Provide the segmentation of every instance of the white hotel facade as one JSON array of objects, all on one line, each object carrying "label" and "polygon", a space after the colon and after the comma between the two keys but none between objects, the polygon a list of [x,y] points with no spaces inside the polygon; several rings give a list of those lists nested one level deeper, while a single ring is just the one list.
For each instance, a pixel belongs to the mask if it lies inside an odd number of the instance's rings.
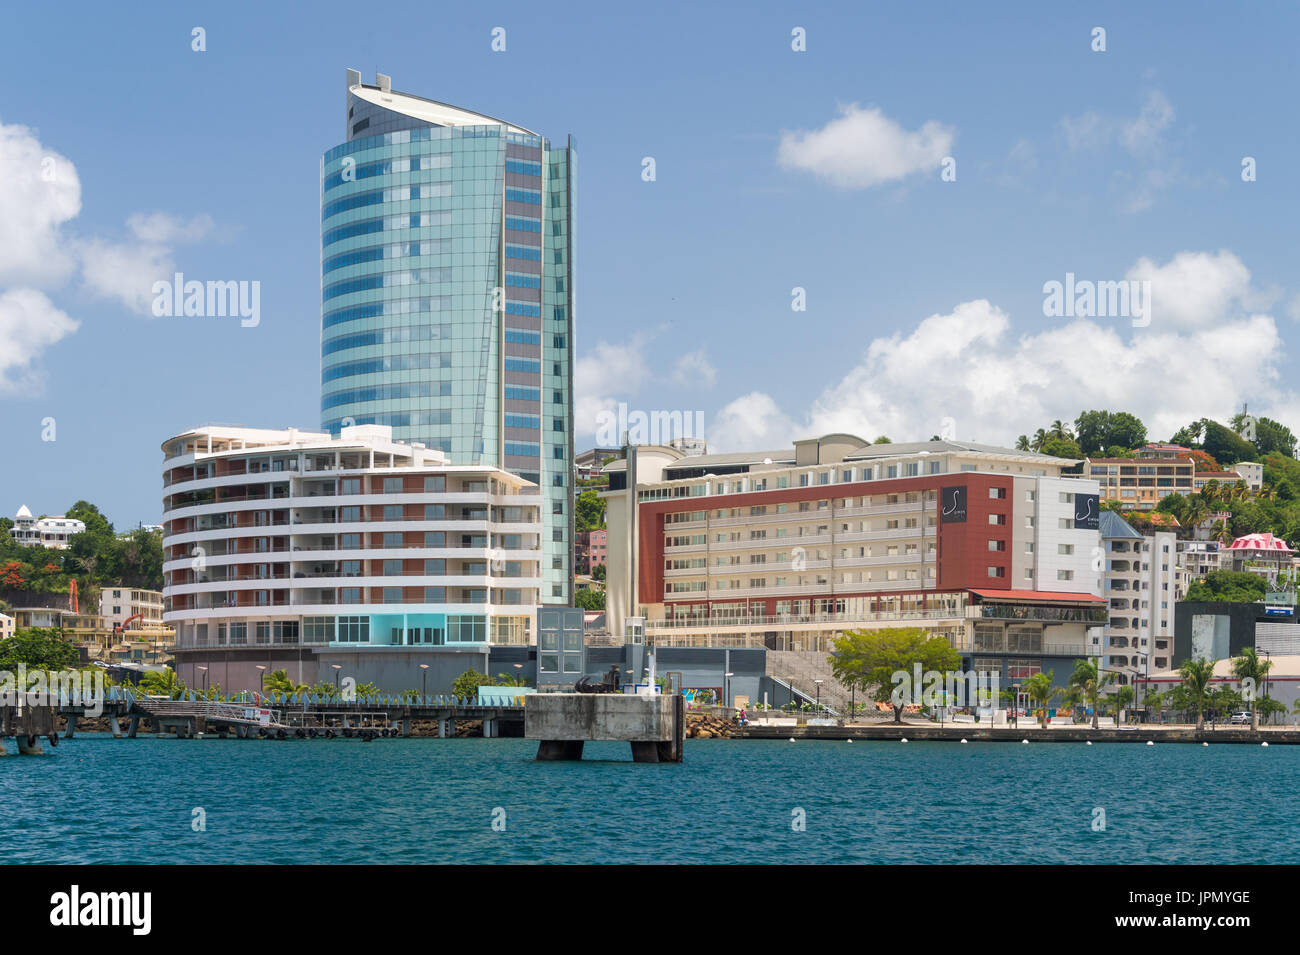
[{"label": "white hotel facade", "polygon": [[[441,451],[393,440],[390,426],[343,427],[341,434],[204,426],[175,436],[163,444],[164,620],[176,628],[178,670],[189,685],[201,685],[205,676],[229,689],[258,684],[253,671],[284,666],[295,680],[333,679],[327,656],[345,649],[352,653],[353,670],[369,675],[356,654],[379,654],[370,670],[393,683],[408,669],[419,687],[419,660],[438,664],[437,654],[463,652],[486,655],[492,645],[530,645],[541,577],[541,498],[535,485],[498,467],[451,465]],[[441,668],[454,676],[468,666],[458,659]]]}]

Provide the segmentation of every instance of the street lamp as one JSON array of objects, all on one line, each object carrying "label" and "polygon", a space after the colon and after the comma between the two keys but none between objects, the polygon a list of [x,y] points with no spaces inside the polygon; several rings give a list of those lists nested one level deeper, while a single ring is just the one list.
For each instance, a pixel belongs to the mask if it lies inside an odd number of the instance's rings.
[{"label": "street lamp", "polygon": [[734,676],[734,672],[724,672],[724,699],[723,701],[724,707],[730,708],[731,704],[730,683],[730,678]]},{"label": "street lamp", "polygon": [[1015,728],[1018,729],[1018,719],[1020,704],[1020,684],[1017,683],[1013,685],[1013,719]]},{"label": "street lamp", "polygon": [[203,671],[203,692],[206,700],[208,685],[208,666],[196,666],[197,670]]},{"label": "street lamp", "polygon": [[423,663],[418,665],[422,672],[422,703],[427,697],[427,670],[430,668],[428,664]]},{"label": "street lamp", "polygon": [[342,666],[338,664],[331,664],[331,668],[335,670],[335,680],[336,698],[339,691],[339,683],[340,673]]},{"label": "street lamp", "polygon": [[264,692],[264,678],[267,667],[259,664],[254,666],[259,670],[259,698]]},{"label": "street lamp", "polygon": [[820,710],[820,687],[824,681],[820,679],[814,681],[816,688],[815,704],[817,709]]}]

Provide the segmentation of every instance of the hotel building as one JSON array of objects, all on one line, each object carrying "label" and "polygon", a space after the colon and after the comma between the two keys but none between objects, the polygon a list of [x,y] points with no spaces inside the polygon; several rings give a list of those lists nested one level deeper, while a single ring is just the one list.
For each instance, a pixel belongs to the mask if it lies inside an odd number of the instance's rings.
[{"label": "hotel building", "polygon": [[1120,502],[1126,508],[1152,509],[1166,496],[1176,493],[1185,495],[1193,492],[1196,469],[1194,458],[1186,457],[1141,457],[1137,458],[1087,458],[1084,474],[1097,483],[1103,500]]},{"label": "hotel building", "polygon": [[1074,462],[1035,453],[953,441],[871,445],[852,435],[834,434],[797,442],[791,450],[689,456],[666,446],[629,447],[627,459],[609,463],[607,589],[609,631],[622,636],[630,618],[643,618],[646,639],[659,645],[760,647],[822,655],[844,630],[917,625],[948,638],[970,667],[999,673],[1007,686],[1043,669],[1056,669],[1058,683],[1068,676],[1068,661],[1088,653],[1088,631],[1107,621],[1094,556],[1099,549],[1097,482],[1059,475]]},{"label": "hotel building", "polygon": [[178,670],[189,685],[200,685],[199,668],[208,667],[211,681],[232,689],[259,685],[253,670],[284,667],[301,683],[334,678],[328,663],[343,649],[351,651],[349,672],[358,672],[357,654],[375,653],[372,670],[392,683],[411,671],[403,687],[419,686],[418,662],[441,663],[453,678],[471,664],[434,659],[442,651],[480,653],[482,669],[490,644],[530,644],[540,578],[541,497],[535,486],[516,475],[492,466],[451,464],[444,452],[396,440],[389,425],[343,427],[341,434],[204,426],[173,437],[163,444],[164,620],[176,628]]},{"label": "hotel building", "polygon": [[321,168],[322,313],[321,335],[321,428],[336,435],[345,425],[389,425],[396,440],[421,443],[454,464],[507,470],[540,487],[543,524],[540,602],[567,605],[572,596],[574,249],[573,215],[576,152],[572,138],[560,149],[529,129],[490,116],[392,90],[390,78],[380,73],[373,84],[362,83],[358,71],[347,70],[345,141],[324,153]]}]

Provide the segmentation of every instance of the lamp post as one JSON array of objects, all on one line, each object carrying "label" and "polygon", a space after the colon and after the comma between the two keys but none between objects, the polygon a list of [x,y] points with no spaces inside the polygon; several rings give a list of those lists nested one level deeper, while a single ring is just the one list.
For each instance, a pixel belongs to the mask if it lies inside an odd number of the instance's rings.
[{"label": "lamp post", "polygon": [[264,694],[264,680],[265,672],[267,668],[266,665],[261,665],[259,664],[254,666],[259,670],[259,698]]},{"label": "lamp post", "polygon": [[724,672],[724,697],[723,702],[724,708],[731,708],[730,679],[734,676],[734,672]]},{"label": "lamp post", "polygon": [[208,685],[208,666],[197,666],[196,669],[203,672],[203,689],[204,697],[206,700]]},{"label": "lamp post", "polygon": [[331,664],[331,668],[335,670],[335,680],[336,698],[339,693],[339,683],[340,673],[342,666],[338,664]]},{"label": "lamp post", "polygon": [[422,683],[421,702],[423,703],[427,698],[427,671],[429,668],[429,664],[423,663],[418,665],[422,672]]},{"label": "lamp post", "polygon": [[820,710],[820,688],[824,680],[818,679],[813,681],[816,685],[815,698],[815,705],[818,711]]},{"label": "lamp post", "polygon": [[1013,719],[1015,728],[1018,729],[1018,719],[1020,704],[1020,684],[1017,683],[1013,685]]}]

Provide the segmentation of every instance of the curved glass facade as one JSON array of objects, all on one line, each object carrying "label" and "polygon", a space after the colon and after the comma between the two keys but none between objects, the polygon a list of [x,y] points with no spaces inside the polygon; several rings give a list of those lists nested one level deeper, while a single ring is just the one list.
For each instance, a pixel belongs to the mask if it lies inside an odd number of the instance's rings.
[{"label": "curved glass facade", "polygon": [[[321,427],[335,434],[345,424],[390,424],[395,438],[444,450],[455,464],[494,465],[519,474],[540,485],[545,520],[542,602],[568,603],[572,595],[572,510],[573,142],[554,150],[544,138],[481,116],[482,124],[442,126],[368,101],[379,87],[351,87],[348,93],[348,141],[324,153],[321,169],[322,252]],[[414,98],[391,93],[400,104]]]}]

